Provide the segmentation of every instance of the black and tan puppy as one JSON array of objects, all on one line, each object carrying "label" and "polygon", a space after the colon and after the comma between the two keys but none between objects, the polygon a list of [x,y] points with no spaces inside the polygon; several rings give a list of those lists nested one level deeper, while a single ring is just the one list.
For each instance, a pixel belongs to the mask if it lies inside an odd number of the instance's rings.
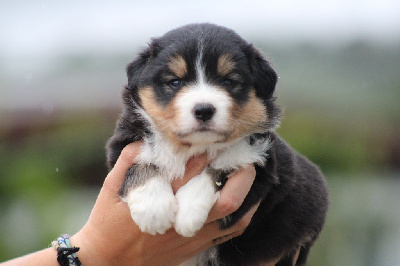
[{"label": "black and tan puppy", "polygon": [[[242,235],[218,246],[192,259],[191,263],[201,265],[256,265],[282,257],[279,265],[291,265],[296,252],[300,249],[297,265],[305,264],[308,252],[323,227],[328,203],[325,181],[318,168],[305,158],[294,151],[274,133],[279,121],[280,110],[273,97],[277,76],[267,60],[252,46],[230,29],[210,24],[191,24],[171,31],[158,38],[154,38],[146,49],[127,67],[128,83],[123,92],[124,109],[114,134],[108,143],[108,163],[112,168],[123,148],[129,143],[140,140],[144,142],[141,152],[133,167],[128,172],[120,194],[130,207],[132,218],[142,231],[152,234],[162,234],[172,226],[182,236],[193,236],[203,225],[211,208],[218,197],[219,191],[231,173],[244,166],[254,163],[257,174],[251,189],[239,210],[220,221],[221,229],[230,227],[257,203],[261,203],[250,224]],[[191,157],[206,152],[212,162],[202,173],[191,180],[174,195],[170,183],[172,179],[183,177],[186,161]]]}]

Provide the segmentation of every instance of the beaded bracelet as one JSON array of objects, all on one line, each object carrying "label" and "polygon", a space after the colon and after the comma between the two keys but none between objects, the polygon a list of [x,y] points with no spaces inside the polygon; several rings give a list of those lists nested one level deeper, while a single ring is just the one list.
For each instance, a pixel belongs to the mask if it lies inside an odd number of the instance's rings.
[{"label": "beaded bracelet", "polygon": [[63,234],[54,241],[53,240],[52,245],[57,251],[57,259],[58,263],[62,266],[82,266],[82,264],[76,255],[76,252],[78,252],[80,248],[78,247],[72,247],[70,242],[69,239],[69,235],[67,234]]}]

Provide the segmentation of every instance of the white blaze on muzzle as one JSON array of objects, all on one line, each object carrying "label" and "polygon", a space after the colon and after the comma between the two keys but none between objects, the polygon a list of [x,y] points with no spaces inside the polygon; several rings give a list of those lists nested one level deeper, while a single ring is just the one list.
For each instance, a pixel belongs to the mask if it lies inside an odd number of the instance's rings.
[{"label": "white blaze on muzzle", "polygon": [[[176,104],[179,115],[179,123],[180,131],[187,132],[194,130],[204,124],[215,130],[222,131],[227,130],[229,115],[229,111],[232,105],[231,97],[223,90],[212,86],[202,84],[188,87],[188,88],[181,92],[176,100]],[[214,109],[212,114],[210,114],[211,117],[205,121],[197,117],[196,112],[201,106],[212,106]]]}]

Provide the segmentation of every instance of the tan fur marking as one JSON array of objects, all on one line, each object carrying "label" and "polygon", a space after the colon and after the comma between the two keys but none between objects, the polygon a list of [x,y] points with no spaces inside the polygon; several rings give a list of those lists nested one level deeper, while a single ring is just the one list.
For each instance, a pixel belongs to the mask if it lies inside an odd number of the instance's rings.
[{"label": "tan fur marking", "polygon": [[232,107],[231,112],[231,119],[230,123],[234,129],[234,133],[230,136],[230,140],[252,133],[259,131],[259,125],[267,121],[266,109],[262,102],[256,97],[254,90],[251,90],[249,96],[247,103],[242,107],[236,104]]},{"label": "tan fur marking", "polygon": [[139,96],[140,98],[144,109],[154,121],[158,119],[161,115],[161,118],[164,114],[162,109],[157,102],[156,103],[155,96],[153,90],[154,89],[150,87],[146,87],[139,90]]},{"label": "tan fur marking", "polygon": [[157,130],[161,132],[170,139],[173,144],[177,146],[182,145],[173,132],[173,129],[176,128],[177,110],[175,104],[175,100],[172,100],[164,109],[160,104],[156,102],[154,93],[153,88],[147,87],[139,90],[139,96],[141,100],[143,108],[153,121]]},{"label": "tan fur marking", "polygon": [[229,54],[222,54],[218,59],[217,65],[217,69],[218,73],[222,76],[225,76],[229,74],[235,67],[235,63],[233,60],[232,56]]},{"label": "tan fur marking", "polygon": [[169,69],[174,73],[177,77],[182,78],[186,75],[187,71],[187,66],[186,62],[182,56],[181,55],[177,55],[176,57],[171,58],[168,64]]}]

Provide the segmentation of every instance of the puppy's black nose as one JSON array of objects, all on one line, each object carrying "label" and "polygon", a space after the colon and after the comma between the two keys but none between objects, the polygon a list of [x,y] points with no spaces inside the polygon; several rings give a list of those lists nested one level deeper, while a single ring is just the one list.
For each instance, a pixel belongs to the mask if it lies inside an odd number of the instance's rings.
[{"label": "puppy's black nose", "polygon": [[215,109],[216,110],[214,106],[210,104],[198,104],[194,107],[193,111],[194,115],[198,121],[199,120],[205,122],[211,119],[215,113]]}]

